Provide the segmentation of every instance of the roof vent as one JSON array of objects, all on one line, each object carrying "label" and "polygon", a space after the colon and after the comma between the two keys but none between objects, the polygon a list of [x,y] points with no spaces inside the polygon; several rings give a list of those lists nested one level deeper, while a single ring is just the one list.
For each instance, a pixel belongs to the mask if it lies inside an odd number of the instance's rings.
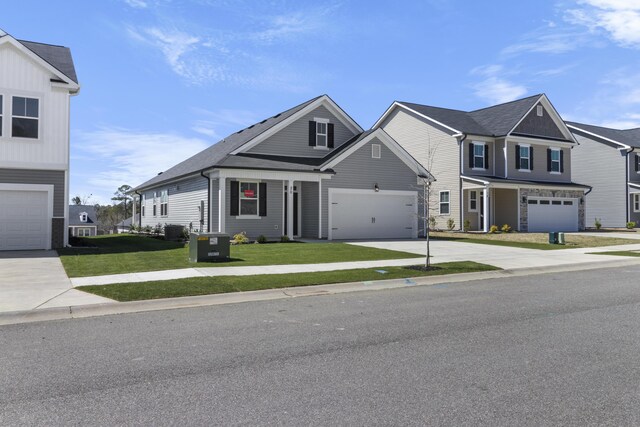
[{"label": "roof vent", "polygon": [[242,129],[237,132],[235,133],[239,134],[242,133],[245,129]]},{"label": "roof vent", "polygon": [[268,119],[264,119],[264,120],[260,122],[260,124],[264,124]]},{"label": "roof vent", "polygon": [[280,113],[278,114],[277,114],[271,118],[276,118],[280,116],[282,114]]},{"label": "roof vent", "polygon": [[160,172],[156,175],[160,175],[164,173],[163,172]]},{"label": "roof vent", "polygon": [[252,125],[247,128],[248,129],[250,129],[254,127],[256,125]]}]

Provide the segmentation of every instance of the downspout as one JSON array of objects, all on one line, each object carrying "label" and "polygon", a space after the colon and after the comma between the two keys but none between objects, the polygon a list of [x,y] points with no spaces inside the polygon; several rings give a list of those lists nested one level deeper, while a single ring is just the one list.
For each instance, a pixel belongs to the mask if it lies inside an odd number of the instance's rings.
[{"label": "downspout", "polygon": [[467,139],[467,134],[463,133],[461,138],[458,139],[459,145],[459,155],[460,161],[458,165],[459,169],[459,210],[460,214],[459,221],[460,230],[463,231],[464,229],[463,221],[464,215],[463,209],[464,201],[463,191],[462,186],[463,186],[462,181],[462,166],[464,161],[463,154],[463,146],[464,148],[463,142]]},{"label": "downspout", "polygon": [[635,151],[635,148],[628,148],[625,150],[626,154],[625,162],[626,180],[625,184],[626,202],[626,221],[627,223],[631,221],[630,208],[629,202],[630,196],[630,192],[629,188],[630,176],[629,163],[630,159],[629,154]]},{"label": "downspout", "polygon": [[[209,219],[211,214],[210,210],[211,190],[211,181],[210,177],[205,175],[203,169],[200,173],[200,174],[203,178],[207,179],[207,195],[206,210],[207,214],[206,216],[207,232],[211,232],[210,227],[210,223]],[[205,216],[204,211],[202,214],[203,218]]]},{"label": "downspout", "polygon": [[142,195],[136,190],[134,190],[134,194],[136,194],[140,197],[138,197],[139,202],[138,207],[138,215],[139,219],[138,226],[141,227],[142,217]]}]

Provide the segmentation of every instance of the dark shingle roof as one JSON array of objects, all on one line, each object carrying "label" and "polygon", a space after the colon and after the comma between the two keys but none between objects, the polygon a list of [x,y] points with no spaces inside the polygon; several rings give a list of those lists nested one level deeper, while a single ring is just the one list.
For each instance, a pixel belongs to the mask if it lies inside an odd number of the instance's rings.
[{"label": "dark shingle roof", "polygon": [[464,179],[475,180],[473,179],[484,181],[491,183],[516,184],[539,186],[549,185],[550,186],[568,187],[581,188],[591,188],[590,186],[571,182],[548,181],[532,180],[517,180],[509,178],[498,177],[494,176],[482,176],[478,175],[474,176],[469,175],[461,177]]},{"label": "dark shingle roof", "polygon": [[[69,205],[69,226],[80,226],[85,225],[90,226],[97,225],[97,217],[94,205]],[[80,213],[86,212],[88,217],[87,222],[80,222]]]},{"label": "dark shingle roof", "polygon": [[[292,108],[232,134],[213,145],[138,186],[134,190],[146,188],[167,181],[192,174],[214,166],[231,167],[256,167],[261,163],[247,156],[232,156],[231,153],[257,136],[290,117],[323,96],[321,95]],[[276,167],[278,162],[272,159],[262,159],[263,164],[269,168]],[[292,167],[296,162],[287,162],[287,166]],[[295,170],[305,170],[304,167]]]},{"label": "dark shingle roof", "polygon": [[469,112],[404,102],[398,102],[408,107],[456,130],[468,134],[496,137],[505,135],[514,128],[520,119],[532,108],[543,94],[539,94],[533,96]]},{"label": "dark shingle roof", "polygon": [[77,77],[70,50],[68,47],[53,45],[21,40],[17,40],[22,44],[70,79],[76,83],[78,83]]},{"label": "dark shingle roof", "polygon": [[636,148],[640,148],[640,128],[636,128],[624,130],[610,128],[567,121],[566,124],[582,129],[586,131],[617,142],[623,144]]}]

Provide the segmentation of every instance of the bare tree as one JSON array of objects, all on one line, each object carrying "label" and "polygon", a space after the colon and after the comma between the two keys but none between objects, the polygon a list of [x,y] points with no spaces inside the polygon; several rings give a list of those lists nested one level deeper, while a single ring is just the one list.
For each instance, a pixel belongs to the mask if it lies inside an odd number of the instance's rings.
[{"label": "bare tree", "polygon": [[88,205],[90,200],[92,196],[92,194],[87,195],[89,196],[81,196],[77,195],[71,199],[71,203],[75,205]]}]

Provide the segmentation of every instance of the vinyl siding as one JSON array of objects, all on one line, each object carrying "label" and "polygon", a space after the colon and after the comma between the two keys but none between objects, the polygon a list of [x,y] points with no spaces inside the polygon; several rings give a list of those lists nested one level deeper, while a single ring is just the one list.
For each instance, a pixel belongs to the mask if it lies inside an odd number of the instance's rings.
[{"label": "vinyl siding", "polygon": [[502,225],[507,224],[511,226],[513,230],[517,230],[519,225],[518,207],[519,203],[518,198],[518,191],[510,189],[493,189],[492,195],[493,197],[493,208],[492,223],[496,225],[500,228]]},{"label": "vinyl siding", "polygon": [[[200,176],[198,176],[145,191],[146,200],[145,207],[145,215],[142,219],[142,226],[154,226],[158,224],[167,224],[182,225],[189,229],[191,224],[193,230],[201,230],[200,217],[200,202],[205,200],[205,217],[204,230],[206,230],[208,213],[207,208],[207,180]],[[160,193],[166,189],[168,190],[168,215],[164,216],[160,216]],[[157,215],[153,217],[153,194],[154,190],[157,194],[156,202],[157,208]]]},{"label": "vinyl siding", "polygon": [[538,103],[513,131],[515,133],[556,138],[566,138],[552,119],[548,111],[543,107],[543,117],[537,116],[537,106],[542,104]]},{"label": "vinyl siding", "polygon": [[[460,213],[459,170],[460,165],[459,146],[455,138],[442,131],[431,126],[418,116],[401,109],[395,109],[380,126],[412,156],[419,162],[438,180],[432,184],[432,196],[430,202],[431,206],[437,206],[439,191],[450,190],[450,215],[444,215],[434,214],[436,221],[436,226],[440,228],[446,228],[448,218],[453,218],[457,229],[461,227]],[[423,221],[419,222],[423,229]]]},{"label": "vinyl siding", "polygon": [[[328,196],[328,188],[348,188],[372,190],[377,182],[380,190],[418,191],[417,178],[417,171],[410,168],[385,145],[375,137],[334,167],[336,175],[322,183],[322,236],[326,238],[328,234],[328,219],[329,215]],[[381,144],[381,159],[372,159],[371,144]],[[418,212],[423,211],[418,206]]]},{"label": "vinyl siding", "polygon": [[627,217],[626,194],[626,175],[625,165],[626,157],[621,155],[619,150],[615,148],[578,135],[574,135],[580,144],[573,149],[573,178],[575,182],[592,186],[593,190],[586,196],[585,226],[594,227],[595,218],[600,218],[604,227],[625,227]]},{"label": "vinyl siding", "polygon": [[319,184],[316,182],[302,182],[301,187],[301,195],[302,237],[311,238],[318,238],[318,227],[319,216],[318,202],[319,204],[318,190]]},{"label": "vinyl siding", "polygon": [[0,169],[0,183],[17,184],[45,184],[54,186],[53,203],[53,217],[65,217],[65,206],[67,202],[67,198],[65,195],[65,171],[41,170],[9,169]]},{"label": "vinyl siding", "polygon": [[[283,234],[283,196],[284,198],[283,182],[279,180],[263,180],[259,182],[266,182],[267,186],[267,216],[256,219],[240,219],[235,216],[230,216],[230,201],[231,181],[236,179],[230,178],[226,178],[226,232],[232,236],[240,232],[244,231],[251,240],[255,240],[260,235],[264,235],[268,238],[273,239],[279,239]],[[300,185],[297,182],[293,185]]]},{"label": "vinyl siding", "polygon": [[495,176],[501,177],[505,178],[505,154],[504,150],[505,144],[505,139],[497,139],[495,143],[495,164],[494,168]]},{"label": "vinyl siding", "polygon": [[317,149],[309,145],[309,122],[317,118],[322,118],[329,119],[334,125],[334,148],[338,147],[350,139],[355,135],[324,106],[320,106],[263,141],[247,152],[274,155],[313,157],[324,157],[330,152],[327,150]]},{"label": "vinyl siding", "polygon": [[547,145],[529,144],[534,150],[533,171],[518,171],[515,159],[516,148],[517,142],[509,141],[507,145],[508,178],[518,180],[550,181],[559,182],[571,182],[572,173],[572,169],[571,165],[572,161],[572,150],[569,148],[562,148],[564,160],[564,172],[561,174],[553,174],[547,170]]}]

